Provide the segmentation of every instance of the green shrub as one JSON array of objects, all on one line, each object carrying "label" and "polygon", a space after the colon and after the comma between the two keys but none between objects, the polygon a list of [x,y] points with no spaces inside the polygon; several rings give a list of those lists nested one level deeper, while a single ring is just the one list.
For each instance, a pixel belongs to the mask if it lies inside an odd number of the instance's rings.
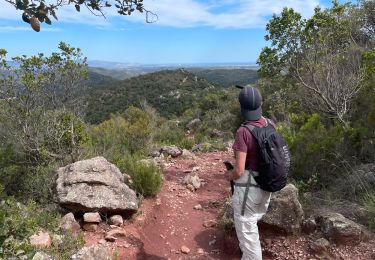
[{"label": "green shrub", "polygon": [[71,256],[77,252],[83,247],[85,243],[83,235],[79,235],[77,236],[70,234],[66,234],[62,235],[57,235],[61,238],[55,240],[60,242],[55,242],[52,247],[46,250],[46,253],[54,257],[59,260],[67,260],[71,259]]},{"label": "green shrub", "polygon": [[178,123],[170,120],[165,120],[165,121],[160,123],[160,124],[156,130],[154,141],[160,144],[161,145],[175,145],[181,148],[186,149],[190,149],[194,146],[195,142],[194,138],[190,138],[186,136],[185,131]]},{"label": "green shrub", "polygon": [[298,189],[300,194],[302,194],[306,192],[312,191],[318,187],[318,179],[316,174],[315,174],[310,177],[309,177],[307,181],[302,180],[298,180],[292,181],[294,184]]},{"label": "green shrub", "polygon": [[48,164],[50,165],[38,166],[28,166],[30,167],[15,165],[10,165],[3,169],[2,179],[0,181],[3,184],[5,193],[9,196],[15,196],[19,201],[26,202],[31,199],[36,202],[43,205],[49,204],[53,201],[55,189],[55,176],[54,176],[57,166],[56,164]]},{"label": "green shrub", "polygon": [[41,228],[52,231],[57,227],[57,215],[44,211],[34,202],[30,201],[24,205],[16,201],[15,199],[8,197],[0,203],[0,257],[7,259],[17,254],[21,250],[27,254],[34,252],[27,239],[36,232],[38,228]]},{"label": "green shrub", "polygon": [[70,234],[66,235],[61,235],[57,233],[59,216],[56,214],[48,212],[44,210],[34,202],[30,201],[26,204],[21,204],[11,197],[8,197],[0,202],[0,259],[9,259],[15,257],[15,259],[22,255],[26,255],[30,260],[37,250],[37,249],[30,245],[29,240],[30,236],[34,234],[39,230],[45,230],[49,232],[51,236],[59,236],[58,243],[53,238],[53,245],[44,251],[60,260],[70,259],[71,255],[75,253],[85,244],[82,236],[74,236]]},{"label": "green shrub", "polygon": [[220,212],[218,218],[218,224],[219,228],[227,232],[228,231],[234,230],[235,226],[234,228],[233,210],[230,197],[225,202],[224,206]]},{"label": "green shrub", "polygon": [[337,155],[345,152],[344,147],[344,141],[345,131],[341,125],[337,124],[326,126],[321,118],[318,114],[312,114],[302,126],[298,129],[292,129],[282,126],[280,128],[290,148],[292,156],[292,162],[291,177],[297,180],[302,180],[306,183],[312,176],[316,175],[321,182],[327,183],[335,177],[331,172],[335,169],[334,165],[336,163]]},{"label": "green shrub", "polygon": [[370,222],[370,229],[375,230],[375,192],[373,191],[371,191],[363,196],[362,203],[368,213]]},{"label": "green shrub", "polygon": [[121,171],[126,173],[131,176],[133,184],[132,182],[130,185],[135,191],[143,196],[154,196],[160,191],[162,184],[162,176],[161,171],[159,167],[153,163],[146,163],[140,162],[136,156],[127,156],[117,161],[116,160],[116,164],[120,169]]}]

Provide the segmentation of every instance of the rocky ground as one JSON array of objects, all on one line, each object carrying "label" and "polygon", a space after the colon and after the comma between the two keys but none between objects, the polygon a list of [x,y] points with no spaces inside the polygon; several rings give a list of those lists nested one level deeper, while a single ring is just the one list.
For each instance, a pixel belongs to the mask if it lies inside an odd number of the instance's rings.
[{"label": "rocky ground", "polygon": [[[234,259],[240,259],[240,253],[236,247],[237,243],[235,237],[226,235],[221,231],[217,225],[219,213],[230,194],[229,183],[223,178],[224,168],[222,161],[231,158],[231,154],[227,152],[214,152],[210,153],[199,154],[194,158],[185,159],[181,158],[169,160],[164,170],[164,185],[157,198],[145,199],[136,216],[126,222],[122,228],[125,232],[125,236],[119,236],[115,242],[108,242],[103,239],[103,235],[110,227],[103,223],[97,232],[85,232],[86,245],[104,244],[111,248],[114,255],[118,256],[118,259]],[[375,259],[375,244],[373,240],[353,247],[349,246],[340,246],[330,245],[330,249],[326,250],[323,247],[319,256],[310,249],[315,235],[291,236],[285,236],[273,230],[261,230],[261,237],[264,259]],[[181,183],[185,176],[192,172],[197,172],[204,185],[195,191]]]}]

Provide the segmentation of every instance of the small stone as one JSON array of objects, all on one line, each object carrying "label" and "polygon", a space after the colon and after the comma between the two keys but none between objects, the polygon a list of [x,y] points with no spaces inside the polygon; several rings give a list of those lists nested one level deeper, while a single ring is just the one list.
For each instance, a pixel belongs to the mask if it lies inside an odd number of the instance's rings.
[{"label": "small stone", "polygon": [[216,221],[212,220],[206,220],[205,222],[204,220],[203,226],[207,228],[216,226],[217,222],[216,224]]},{"label": "small stone", "polygon": [[215,238],[214,240],[209,241],[209,246],[214,245],[216,242]]},{"label": "small stone", "polygon": [[68,213],[61,218],[59,222],[59,229],[64,233],[71,233],[76,234],[80,232],[81,230],[81,228],[78,222],[76,221],[73,213]]},{"label": "small stone", "polygon": [[162,199],[158,198],[156,200],[156,205],[159,206],[161,205],[161,200]]},{"label": "small stone", "polygon": [[116,237],[107,235],[105,236],[105,240],[110,242],[114,242],[118,239]]},{"label": "small stone", "polygon": [[47,248],[51,246],[52,242],[52,240],[48,232],[44,232],[40,231],[38,232],[40,233],[32,235],[30,238],[30,244],[35,247],[38,248]]},{"label": "small stone", "polygon": [[110,225],[121,226],[123,225],[123,219],[121,215],[114,215],[110,217],[109,222]]},{"label": "small stone", "polygon": [[193,185],[189,184],[188,185],[187,183],[186,188],[192,192],[195,192],[195,189]]},{"label": "small stone", "polygon": [[100,239],[98,243],[101,244],[105,244],[106,242],[106,240],[104,239]]},{"label": "small stone", "polygon": [[188,247],[184,246],[182,246],[180,250],[181,250],[182,253],[187,254],[191,251],[190,250]]},{"label": "small stone", "polygon": [[86,213],[83,215],[84,221],[84,222],[89,223],[99,223],[101,222],[101,218],[99,213],[97,212],[93,213]]},{"label": "small stone", "polygon": [[201,255],[204,254],[204,250],[202,248],[198,248],[197,253]]},{"label": "small stone", "polygon": [[202,205],[198,204],[194,206],[194,209],[197,210],[202,210],[202,208],[203,210]]},{"label": "small stone", "polygon": [[126,235],[125,231],[123,229],[117,228],[112,230],[111,230],[106,233],[106,236],[121,237],[125,237]]},{"label": "small stone", "polygon": [[98,225],[94,223],[85,223],[82,228],[86,231],[91,232],[96,232],[98,229]]}]

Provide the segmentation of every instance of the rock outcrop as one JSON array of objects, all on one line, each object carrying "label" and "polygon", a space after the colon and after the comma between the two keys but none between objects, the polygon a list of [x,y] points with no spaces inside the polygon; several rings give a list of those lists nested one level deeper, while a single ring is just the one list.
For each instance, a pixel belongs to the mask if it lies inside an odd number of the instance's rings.
[{"label": "rock outcrop", "polygon": [[322,232],[326,238],[336,243],[336,244],[353,245],[360,243],[360,242],[368,239],[369,235],[365,229],[361,226],[338,213],[326,213],[316,217],[316,220]]},{"label": "rock outcrop", "polygon": [[104,157],[96,157],[91,159],[80,161],[74,163],[58,169],[57,190],[58,199],[61,206],[73,212],[96,212],[114,214],[124,214],[133,213],[138,210],[137,200],[135,192],[128,187],[124,182],[124,176],[116,166],[109,163]]},{"label": "rock outcrop", "polygon": [[260,223],[274,227],[278,229],[287,233],[294,233],[299,231],[301,227],[302,222],[304,218],[304,213],[301,205],[298,199],[298,189],[292,184],[288,184],[286,187],[279,191],[272,194],[271,200],[266,214],[263,217],[260,222]]}]

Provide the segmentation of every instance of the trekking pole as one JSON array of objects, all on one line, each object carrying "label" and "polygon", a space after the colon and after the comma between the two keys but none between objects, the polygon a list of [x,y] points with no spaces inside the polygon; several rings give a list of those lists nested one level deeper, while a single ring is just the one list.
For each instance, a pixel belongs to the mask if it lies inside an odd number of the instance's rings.
[{"label": "trekking pole", "polygon": [[[232,164],[227,160],[226,159],[223,163],[225,164],[227,170],[232,170],[234,168]],[[231,193],[233,196],[234,190],[234,184],[233,180],[230,181],[231,189]]]}]

